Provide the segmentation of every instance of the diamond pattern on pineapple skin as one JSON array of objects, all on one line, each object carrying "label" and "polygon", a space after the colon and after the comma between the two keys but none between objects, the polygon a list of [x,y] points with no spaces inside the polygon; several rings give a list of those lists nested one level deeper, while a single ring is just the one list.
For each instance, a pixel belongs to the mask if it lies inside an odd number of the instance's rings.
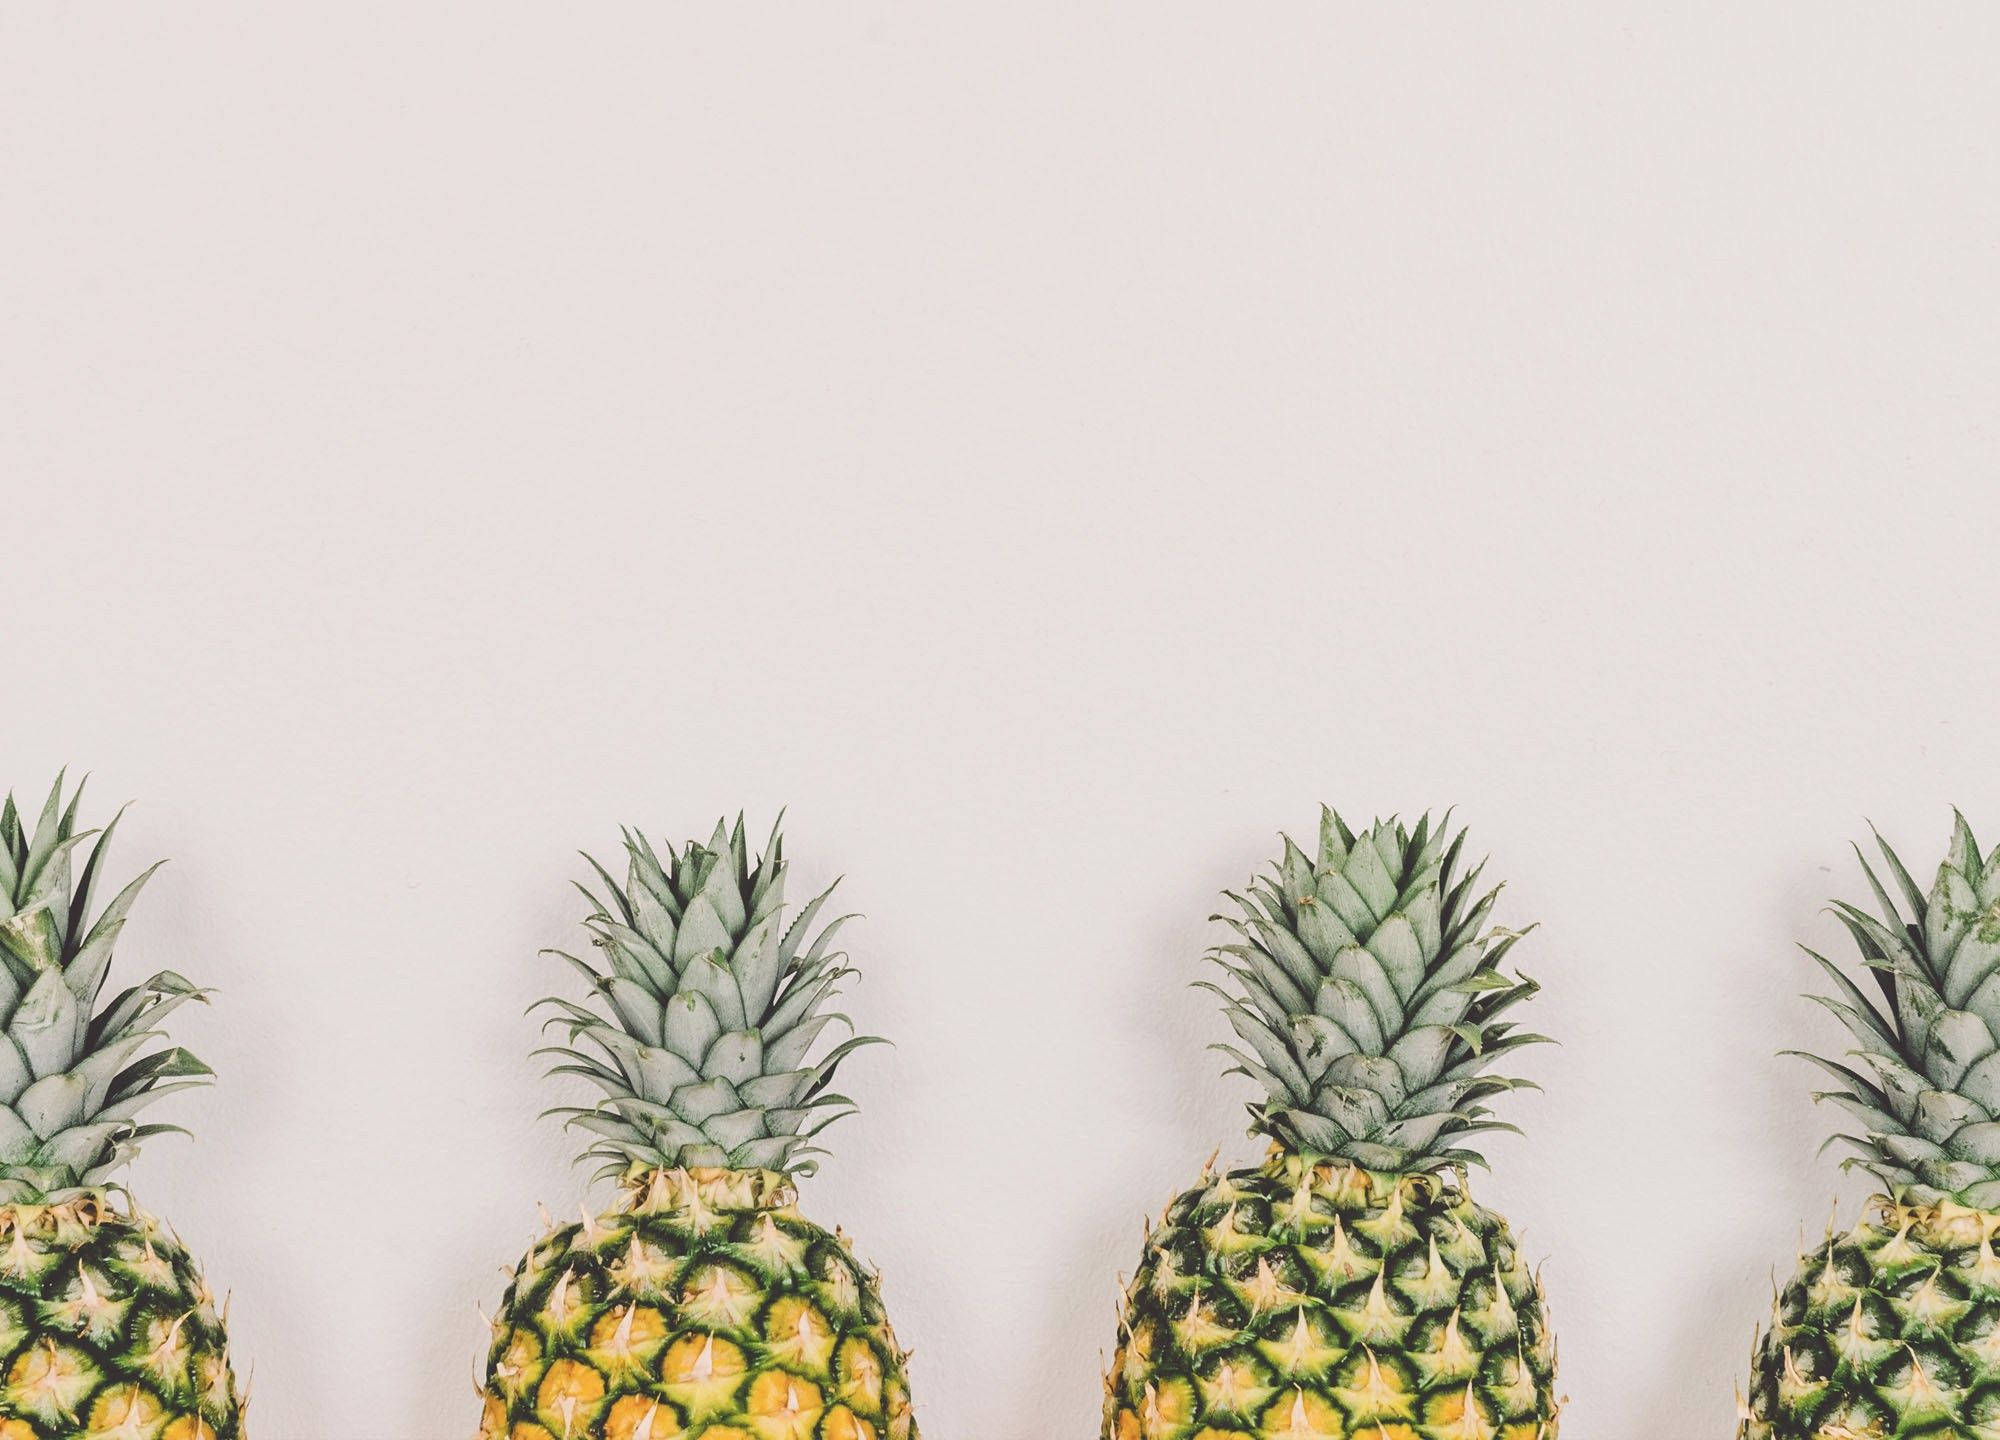
[{"label": "diamond pattern on pineapple skin", "polygon": [[1811,1440],[1844,1430],[1893,1440],[1936,1433],[2000,1440],[2000,1270],[1992,1262],[1992,1241],[2000,1217],[1948,1203],[1900,1205],[1879,1197],[1859,1223],[1802,1256],[1798,1272],[1780,1294],[1773,1326],[1756,1341],[1739,1440]]},{"label": "diamond pattern on pineapple skin", "polygon": [[[1215,1176],[1177,1198],[1149,1236],[1142,1265],[1127,1289],[1121,1342],[1108,1376],[1103,1440],[1203,1440],[1325,1437],[1404,1440],[1555,1440],[1554,1350],[1540,1295],[1501,1219],[1430,1176],[1387,1176],[1306,1161],[1280,1151],[1264,1167]],[[1484,1323],[1476,1327],[1466,1313],[1476,1305]],[[1262,1303],[1282,1292],[1284,1304]]]},{"label": "diamond pattern on pineapple skin", "polygon": [[35,1263],[0,1268],[0,1440],[241,1440],[242,1408],[229,1366],[223,1327],[196,1266],[171,1233],[150,1216],[115,1211],[92,1195],[59,1206],[0,1206],[0,1249],[34,1253]]},{"label": "diamond pattern on pineapple skin", "polygon": [[890,1331],[876,1283],[839,1238],[804,1220],[783,1183],[749,1185],[719,1176],[659,1182],[642,1176],[626,1189],[624,1209],[560,1228],[537,1243],[518,1269],[495,1322],[479,1434],[482,1440],[891,1440],[917,1440],[902,1353]]}]

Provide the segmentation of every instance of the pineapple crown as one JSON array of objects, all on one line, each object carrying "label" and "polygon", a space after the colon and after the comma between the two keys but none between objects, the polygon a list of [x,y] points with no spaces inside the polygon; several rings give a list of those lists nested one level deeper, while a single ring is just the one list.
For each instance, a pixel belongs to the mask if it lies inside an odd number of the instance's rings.
[{"label": "pineapple crown", "polygon": [[[165,1132],[187,1133],[180,1126],[135,1123],[137,1113],[157,1098],[208,1081],[211,1070],[183,1048],[149,1048],[165,1036],[158,1023],[180,1005],[206,995],[174,972],[162,971],[97,1007],[117,939],[136,898],[157,864],[130,881],[92,920],[90,907],[117,817],[100,831],[76,829],[81,783],[65,805],[60,774],[30,833],[11,793],[0,808],[0,1087],[0,1205],[56,1203],[105,1185],[147,1137]],[[86,841],[91,841],[73,877],[72,860]]]},{"label": "pineapple crown", "polygon": [[1859,1152],[1842,1163],[1875,1174],[1900,1201],[1929,1204],[1947,1200],[1984,1210],[2000,1210],[2000,847],[1984,858],[1964,816],[1955,812],[1955,834],[1927,895],[1878,833],[1873,836],[1901,907],[1860,848],[1855,846],[1881,918],[1842,901],[1832,903],[1883,998],[1879,1005],[1838,966],[1815,951],[1805,950],[1832,981],[1835,994],[1810,996],[1834,1014],[1860,1045],[1848,1055],[1858,1066],[1792,1050],[1836,1078],[1840,1088],[1815,1093],[1860,1121],[1860,1133],[1837,1133],[1828,1143],[1846,1143]]},{"label": "pineapple crown", "polygon": [[808,1175],[816,1168],[814,1136],[856,1107],[829,1087],[843,1057],[878,1038],[853,1035],[809,1061],[815,1042],[832,1022],[852,1023],[827,1007],[853,970],[830,942],[850,915],[834,919],[809,938],[809,931],[834,889],[830,886],[785,923],[782,816],[758,862],[750,864],[741,815],[732,830],[720,821],[706,846],[693,842],[663,862],[643,835],[626,830],[627,878],[623,885],[587,854],[605,893],[578,885],[593,908],[585,923],[608,969],[555,950],[586,976],[607,1014],[555,997],[539,1003],[556,1011],[548,1024],[564,1028],[568,1043],[537,1052],[558,1058],[549,1074],[582,1075],[605,1091],[598,1105],[552,1110],[597,1138],[584,1157],[605,1161],[594,1179],[661,1169],[737,1169]]},{"label": "pineapple crown", "polygon": [[1323,806],[1317,863],[1287,837],[1273,874],[1254,879],[1244,895],[1228,892],[1243,914],[1220,916],[1239,937],[1210,954],[1235,985],[1200,984],[1222,998],[1228,1020],[1249,1051],[1216,1045],[1268,1093],[1251,1107],[1253,1129],[1293,1152],[1348,1161],[1364,1169],[1394,1174],[1436,1171],[1486,1163],[1466,1142],[1477,1133],[1518,1128],[1490,1118],[1484,1098],[1533,1083],[1483,1073],[1500,1054],[1547,1038],[1520,1031],[1500,1016],[1539,988],[1530,979],[1502,976],[1499,963],[1524,933],[1483,927],[1499,891],[1477,892],[1480,867],[1459,875],[1465,832],[1449,836],[1425,815],[1411,831],[1391,817],[1357,834]]}]

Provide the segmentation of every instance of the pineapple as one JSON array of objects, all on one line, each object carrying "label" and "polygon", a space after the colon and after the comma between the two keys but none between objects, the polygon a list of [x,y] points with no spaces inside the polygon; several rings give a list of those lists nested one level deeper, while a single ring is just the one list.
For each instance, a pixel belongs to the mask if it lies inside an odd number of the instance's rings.
[{"label": "pineapple", "polygon": [[1874,1175],[1885,1188],[1851,1229],[1827,1237],[1802,1258],[1799,1271],[1778,1297],[1774,1323],[1756,1338],[1739,1440],[1856,1440],[1924,1436],[2000,1440],[2000,1138],[2000,851],[1984,856],[1961,815],[1947,854],[1927,895],[1878,834],[1881,873],[1856,848],[1881,916],[1838,901],[1834,906],[1882,996],[1879,1004],[1830,960],[1808,950],[1830,980],[1833,994],[1813,997],[1836,1016],[1859,1044],[1845,1062],[1803,1055],[1834,1078],[1834,1089],[1819,1093],[1853,1117],[1853,1131],[1835,1137],[1859,1152],[1843,1163]]},{"label": "pineapple", "polygon": [[[201,992],[173,972],[160,972],[97,1007],[117,936],[151,869],[132,881],[91,919],[90,906],[116,819],[101,832],[76,829],[81,786],[65,806],[60,776],[30,834],[11,795],[0,808],[0,1067],[0,1348],[0,1440],[112,1440],[235,1440],[243,1434],[242,1408],[229,1363],[225,1331],[209,1289],[176,1236],[112,1185],[112,1178],[148,1136],[180,1127],[136,1122],[138,1111],[166,1094],[205,1082],[210,1070],[182,1048],[157,1048],[162,1019]],[[71,858],[91,842],[73,881]]]},{"label": "pineapple", "polygon": [[1229,1437],[1336,1437],[1372,1440],[1549,1440],[1557,1435],[1554,1347],[1540,1287],[1502,1217],[1472,1201],[1463,1181],[1474,1135],[1510,1127],[1489,1118],[1482,1099],[1527,1083],[1484,1073],[1502,1054],[1541,1039],[1498,1017],[1537,988],[1498,969],[1519,935],[1484,927],[1497,892],[1477,893],[1477,873],[1459,874],[1464,833],[1381,821],[1358,835],[1324,809],[1316,863],[1287,838],[1274,874],[1231,897],[1243,913],[1214,957],[1233,985],[1212,985],[1246,1049],[1219,1045],[1267,1094],[1251,1107],[1253,1129],[1273,1142],[1265,1165],[1204,1177],[1167,1205],[1125,1294],[1119,1344],[1106,1383],[1104,1440],[1225,1440]]},{"label": "pineapple", "polygon": [[891,1330],[875,1278],[840,1235],[816,1227],[797,1210],[795,1181],[815,1170],[815,1136],[854,1106],[829,1088],[840,1060],[873,1037],[851,1037],[810,1059],[814,1043],[839,1016],[827,1008],[850,969],[830,946],[841,918],[808,936],[831,888],[785,923],[785,868],[778,832],[753,867],[740,821],[663,863],[643,836],[628,832],[625,886],[593,862],[605,894],[584,893],[594,909],[586,922],[606,968],[564,956],[588,977],[604,1013],[557,998],[546,1001],[566,1039],[552,1072],[583,1076],[605,1091],[600,1105],[556,1111],[595,1138],[585,1157],[604,1162],[593,1178],[617,1180],[621,1196],[608,1213],[556,1228],[533,1247],[513,1275],[491,1334],[480,1437],[491,1440],[916,1440],[904,1355]]}]

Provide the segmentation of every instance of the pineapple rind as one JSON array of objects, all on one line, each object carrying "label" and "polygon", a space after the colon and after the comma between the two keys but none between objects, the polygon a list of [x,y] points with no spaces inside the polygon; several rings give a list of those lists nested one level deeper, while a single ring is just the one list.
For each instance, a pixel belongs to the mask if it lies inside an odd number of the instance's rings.
[{"label": "pineapple rind", "polygon": [[1867,1218],[1803,1255],[1797,1272],[1779,1296],[1773,1325],[1756,1338],[1739,1440],[1905,1440],[1934,1435],[2000,1440],[2000,1263],[1994,1254],[2000,1215],[1953,1204],[1903,1204],[1878,1196]]},{"label": "pineapple rind", "polygon": [[535,1245],[517,1268],[493,1327],[479,1440],[918,1440],[909,1400],[907,1360],[890,1327],[875,1276],[856,1259],[843,1236],[816,1227],[798,1212],[790,1185],[780,1173],[707,1170],[655,1170],[633,1177],[622,1203],[609,1214],[556,1228]]},{"label": "pineapple rind", "polygon": [[169,1229],[145,1213],[114,1210],[98,1195],[83,1195],[54,1206],[0,1206],[0,1436],[7,1440],[91,1440],[130,1436],[153,1440],[239,1440],[243,1433],[243,1408],[228,1357],[228,1341],[211,1293],[190,1256]]},{"label": "pineapple rind", "polygon": [[1503,1219],[1434,1175],[1385,1175],[1280,1150],[1262,1167],[1209,1176],[1170,1203],[1126,1292],[1118,1349],[1107,1379],[1103,1440],[1182,1440],[1186,1437],[1408,1437],[1412,1440],[1556,1440],[1555,1347],[1539,1282],[1527,1267]]}]

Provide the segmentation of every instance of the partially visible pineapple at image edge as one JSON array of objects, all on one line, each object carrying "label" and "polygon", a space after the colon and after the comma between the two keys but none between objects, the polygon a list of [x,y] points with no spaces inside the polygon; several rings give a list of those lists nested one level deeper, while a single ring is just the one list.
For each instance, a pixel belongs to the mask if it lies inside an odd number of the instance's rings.
[{"label": "partially visible pineapple at image edge", "polygon": [[1104,1440],[1304,1440],[1555,1440],[1555,1351],[1541,1292],[1504,1220],[1468,1197],[1464,1168],[1484,1161],[1467,1143],[1483,1131],[1516,1128],[1490,1118],[1484,1099],[1528,1083],[1485,1073],[1504,1053],[1543,1039],[1499,1018],[1538,987],[1498,969],[1519,935],[1485,926],[1498,891],[1478,892],[1478,871],[1461,872],[1464,833],[1381,821],[1358,834],[1325,809],[1316,859],[1285,838],[1282,860],[1236,901],[1235,941],[1214,952],[1233,986],[1213,986],[1246,1050],[1220,1045],[1267,1093],[1252,1106],[1253,1130],[1273,1142],[1265,1165],[1204,1177],[1166,1206],[1126,1292],[1117,1350],[1106,1383]]},{"label": "partially visible pineapple at image edge", "polygon": [[112,1182],[147,1137],[181,1127],[137,1122],[135,1116],[156,1098],[205,1082],[212,1072],[182,1048],[157,1048],[164,1017],[202,992],[165,970],[99,1004],[116,940],[151,868],[123,888],[93,920],[89,912],[116,819],[101,832],[76,829],[81,785],[65,806],[60,776],[31,832],[10,794],[0,809],[0,1174],[0,1440],[238,1440],[244,1427],[224,1327],[209,1289],[176,1235]]},{"label": "partially visible pineapple at image edge", "polygon": [[1812,997],[1836,1016],[1859,1045],[1842,1060],[1801,1056],[1835,1078],[1835,1088],[1815,1095],[1848,1113],[1855,1125],[1833,1139],[1858,1151],[1843,1164],[1871,1173],[1884,1187],[1857,1224],[1808,1251],[1778,1298],[1773,1324],[1756,1338],[1740,1440],[1888,1440],[1888,1436],[2000,1440],[2000,1072],[2000,848],[1983,858],[1971,829],[1959,815],[1948,853],[1927,894],[1878,835],[1882,872],[1860,857],[1881,917],[1840,901],[1833,908],[1857,947],[1879,1001],[1832,962],[1808,949],[1831,982],[1833,994]]},{"label": "partially visible pineapple at image edge", "polygon": [[740,817],[732,833],[719,823],[711,840],[659,858],[644,837],[628,831],[626,884],[596,866],[604,891],[587,922],[605,969],[570,956],[606,1013],[559,999],[546,1000],[567,1038],[552,1072],[583,1076],[605,1092],[600,1105],[556,1111],[596,1138],[585,1156],[604,1161],[594,1178],[617,1180],[621,1197],[609,1212],[552,1230],[515,1270],[491,1333],[480,1440],[917,1440],[903,1353],[885,1315],[875,1275],[856,1258],[843,1235],[816,1227],[797,1210],[794,1182],[816,1169],[814,1137],[854,1105],[829,1087],[841,1058],[873,1038],[852,1036],[815,1057],[814,1043],[840,1016],[827,1007],[851,969],[830,945],[845,916],[809,934],[831,887],[786,923],[780,835],[751,864]]}]

